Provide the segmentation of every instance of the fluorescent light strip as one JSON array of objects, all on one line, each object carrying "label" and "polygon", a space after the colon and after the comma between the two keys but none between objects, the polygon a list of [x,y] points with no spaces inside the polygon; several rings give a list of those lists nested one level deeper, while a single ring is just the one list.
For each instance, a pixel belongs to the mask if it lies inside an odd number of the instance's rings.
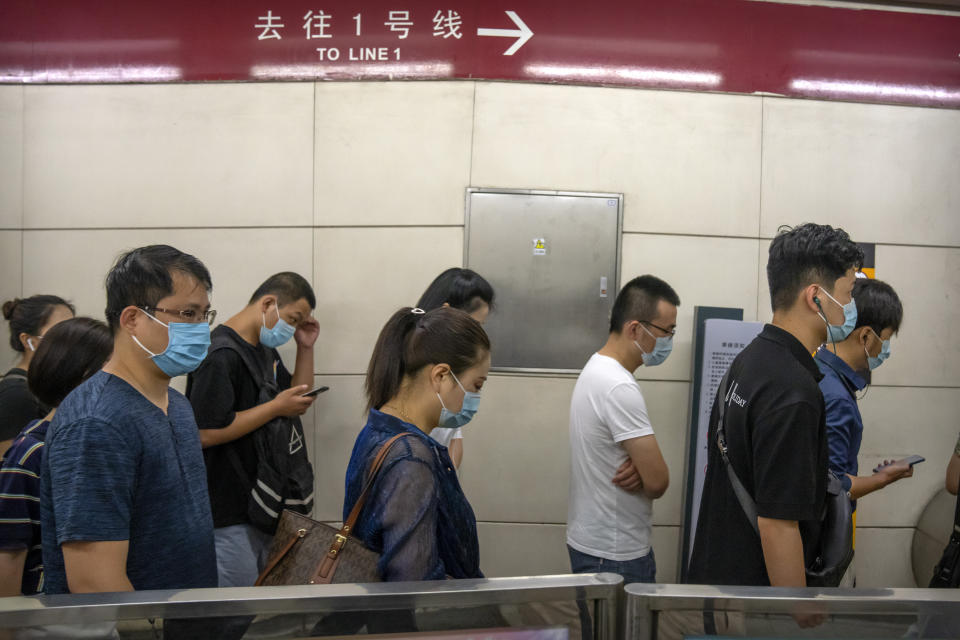
[{"label": "fluorescent light strip", "polygon": [[119,67],[99,68],[51,69],[37,73],[35,77],[44,82],[138,82],[171,81],[180,79],[182,75],[180,68],[172,66],[153,66],[131,67],[123,66]]},{"label": "fluorescent light strip", "polygon": [[283,65],[255,65],[250,68],[250,75],[255,78],[265,79],[274,78],[294,78],[319,79],[329,75],[384,76],[446,77],[452,75],[453,64],[437,62],[433,63],[381,63],[359,64],[330,64],[326,63]]},{"label": "fluorescent light strip", "polygon": [[817,94],[842,95],[860,97],[869,97],[881,99],[900,98],[906,98],[943,101],[952,103],[960,102],[960,90],[954,90],[945,88],[877,83],[860,81],[794,79],[790,85],[792,90]]},{"label": "fluorescent light strip", "polygon": [[626,80],[683,86],[714,87],[721,85],[723,77],[720,73],[637,67],[596,67],[541,65],[530,64],[524,67],[524,71],[528,76],[547,78],[576,78],[594,81],[609,81]]}]

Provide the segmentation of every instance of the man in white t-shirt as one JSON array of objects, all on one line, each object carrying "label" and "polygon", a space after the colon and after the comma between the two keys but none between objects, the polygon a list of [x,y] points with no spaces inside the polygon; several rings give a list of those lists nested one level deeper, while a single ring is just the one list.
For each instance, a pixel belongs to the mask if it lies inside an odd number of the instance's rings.
[{"label": "man in white t-shirt", "polygon": [[669,474],[648,417],[645,402],[633,373],[641,365],[654,366],[663,362],[670,353],[680,299],[667,283],[653,276],[645,275],[632,280],[619,292],[612,311],[608,341],[585,365],[577,381],[571,401],[570,418],[571,466],[567,529],[567,543],[573,573],[611,572],[622,575],[627,583],[656,581],[656,564],[651,542],[652,502],[663,495],[668,486]]}]

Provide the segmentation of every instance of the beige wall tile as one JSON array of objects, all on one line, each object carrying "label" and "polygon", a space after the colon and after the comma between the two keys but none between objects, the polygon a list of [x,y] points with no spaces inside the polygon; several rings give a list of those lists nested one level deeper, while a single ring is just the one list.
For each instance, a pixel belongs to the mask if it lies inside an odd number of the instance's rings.
[{"label": "beige wall tile", "polygon": [[371,83],[320,83],[316,84],[315,201],[315,220],[318,225],[388,225],[463,224],[465,192],[469,179],[471,137],[473,122],[473,82],[427,82],[407,83],[375,82]]},{"label": "beige wall tile", "polygon": [[[461,482],[479,520],[501,522],[566,523],[569,479],[569,403],[575,381],[573,377],[538,378],[525,376],[493,375],[485,386],[482,409],[464,432],[464,460],[461,467]],[[670,382],[642,381],[641,385],[658,441],[671,473],[671,485],[666,495],[654,504],[654,523],[679,525],[685,453],[687,404],[689,385]]]},{"label": "beige wall tile", "polygon": [[758,97],[550,85],[527,85],[507,83],[478,83],[471,183],[478,186],[584,191],[621,192],[625,195],[624,229],[633,231],[755,236],[759,225],[760,143],[761,103]]},{"label": "beige wall tile", "polygon": [[690,384],[674,382],[639,380],[648,409],[648,414],[656,434],[658,444],[669,470],[670,478],[669,488],[663,497],[655,501],[653,522],[658,525],[680,526],[682,519],[682,506],[684,498],[685,475],[684,474],[687,455],[689,399]]},{"label": "beige wall tile", "polygon": [[857,241],[960,246],[960,218],[957,214],[960,189],[960,113],[955,110],[764,98],[763,136],[762,235],[771,238],[779,225],[812,221],[845,228]]},{"label": "beige wall tile", "polygon": [[569,558],[566,546],[566,529],[564,525],[501,523],[478,522],[480,549],[481,569],[487,578],[504,577],[567,574],[571,573]]},{"label": "beige wall tile", "polygon": [[569,404],[575,381],[573,377],[538,378],[512,375],[493,374],[484,387],[481,408],[474,420],[464,429],[464,456],[460,471],[463,488],[476,513],[478,520],[503,522],[566,523],[570,460],[569,447]]},{"label": "beige wall tile", "polygon": [[855,558],[857,582],[857,588],[913,588],[917,586],[912,572],[911,548],[914,532],[913,528],[857,528],[857,545]]},{"label": "beige wall tile", "polygon": [[[772,321],[773,315],[770,296],[769,283],[766,271],[767,266],[769,249],[771,241],[764,239],[758,241],[759,246],[758,250],[757,303],[757,314],[755,320],[768,323]],[[745,314],[745,319],[748,319]]]},{"label": "beige wall tile", "polygon": [[955,319],[960,315],[960,249],[950,249],[892,246],[877,246],[877,277],[894,287],[904,306],[904,320],[900,332],[891,342],[891,358],[874,374],[874,383],[882,385],[960,386],[960,330]]},{"label": "beige wall tile", "polygon": [[943,486],[946,466],[957,439],[958,427],[956,417],[960,412],[960,389],[948,389],[889,387],[872,387],[859,403],[864,421],[864,434],[859,457],[859,475],[869,475],[877,464],[884,459],[895,459],[915,454],[924,456],[927,461],[916,466],[913,477],[903,479],[875,493],[865,497],[858,502],[858,524],[866,526],[916,526],[922,511],[930,500]]},{"label": "beige wall tile", "polygon": [[692,347],[694,306],[719,306],[743,308],[745,320],[754,320],[756,313],[758,264],[757,259],[758,240],[634,234],[623,234],[622,250],[621,286],[634,277],[649,273],[664,279],[676,290],[681,300],[673,351],[665,363],[656,367],[640,367],[635,374],[639,378],[682,380],[690,380],[692,369]]},{"label": "beige wall tile", "polygon": [[323,521],[339,521],[342,517],[346,471],[356,438],[366,422],[364,407],[363,387],[364,377],[359,375],[342,376],[316,375],[317,385],[327,385],[331,390],[319,395],[313,406],[312,460],[316,482],[314,518]]},{"label": "beige wall tile", "polygon": [[[0,272],[3,276],[0,280],[0,307],[5,301],[22,296],[21,282],[22,264],[21,248],[22,231],[0,231]],[[0,325],[0,376],[8,370],[18,359],[17,354],[9,345],[10,330],[9,323],[4,320]]]},{"label": "beige wall tile", "polygon": [[674,584],[679,581],[679,570],[678,566],[680,543],[680,528],[671,526],[655,526],[652,535],[657,571],[656,579],[658,583]]},{"label": "beige wall tile", "polygon": [[444,269],[462,265],[463,245],[463,228],[412,228],[336,228],[315,230],[315,286],[319,303],[316,315],[323,329],[317,350],[317,373],[365,373],[378,333],[392,314],[401,307],[414,305],[431,281]]},{"label": "beige wall tile", "polygon": [[[221,323],[245,306],[256,287],[273,273],[286,270],[297,271],[309,280],[312,276],[312,238],[308,232],[294,229],[169,229],[165,230],[112,230],[24,231],[24,290],[30,294],[52,292],[72,300],[79,314],[102,318],[105,305],[104,278],[117,257],[124,251],[149,244],[165,243],[197,256],[210,270],[213,282],[212,305],[218,312],[217,324]],[[293,368],[295,345],[289,344],[280,350],[287,364]]]},{"label": "beige wall tile", "polygon": [[23,114],[24,88],[20,86],[0,86],[0,228],[16,229],[22,227],[23,199]]},{"label": "beige wall tile", "polygon": [[63,86],[30,87],[26,88],[24,225],[31,228],[304,225],[312,223],[313,88],[311,84],[277,83],[269,84],[211,84]]}]

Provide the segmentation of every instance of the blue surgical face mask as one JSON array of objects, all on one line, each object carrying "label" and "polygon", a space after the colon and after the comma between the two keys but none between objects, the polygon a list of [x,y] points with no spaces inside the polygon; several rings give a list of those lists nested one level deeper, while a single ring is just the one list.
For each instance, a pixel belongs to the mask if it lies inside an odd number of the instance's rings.
[{"label": "blue surgical face mask", "polygon": [[260,343],[269,348],[277,348],[288,342],[294,335],[297,329],[283,320],[279,313],[279,308],[278,304],[275,308],[278,318],[277,322],[273,328],[267,329],[265,322],[265,314],[262,314],[263,322],[259,335]]},{"label": "blue surgical face mask", "polygon": [[168,328],[168,344],[165,350],[159,354],[155,354],[145,347],[135,336],[131,336],[138,346],[150,355],[153,362],[168,376],[172,378],[192,372],[199,366],[206,356],[211,342],[210,337],[210,326],[207,322],[189,323],[177,322],[166,324],[147,312],[143,311],[148,317]]},{"label": "blue surgical face mask", "polygon": [[820,291],[824,294],[832,301],[843,309],[844,315],[844,323],[841,325],[833,325],[829,323],[823,311],[821,305],[819,315],[827,325],[828,329],[827,340],[833,342],[841,342],[847,338],[856,326],[858,315],[855,301],[852,297],[849,303],[842,305],[825,290],[821,286]]},{"label": "blue surgical face mask", "polygon": [[868,366],[871,371],[879,367],[883,362],[889,358],[891,354],[890,349],[890,340],[881,340],[879,336],[871,329],[871,331],[882,343],[882,347],[880,352],[877,357],[870,356],[868,351],[864,348],[867,358]]},{"label": "blue surgical face mask", "polygon": [[454,373],[451,370],[451,374],[464,393],[464,398],[462,408],[459,412],[455,413],[450,412],[445,406],[438,392],[437,396],[440,401],[442,408],[438,426],[442,428],[455,428],[462,427],[471,421],[477,412],[481,396],[479,393],[466,391]]},{"label": "blue surgical face mask", "polygon": [[640,323],[640,327],[649,335],[655,339],[655,345],[652,352],[645,352],[637,341],[634,341],[635,346],[642,352],[642,359],[645,366],[655,366],[660,364],[665,361],[672,351],[672,336],[660,337],[655,336]]}]

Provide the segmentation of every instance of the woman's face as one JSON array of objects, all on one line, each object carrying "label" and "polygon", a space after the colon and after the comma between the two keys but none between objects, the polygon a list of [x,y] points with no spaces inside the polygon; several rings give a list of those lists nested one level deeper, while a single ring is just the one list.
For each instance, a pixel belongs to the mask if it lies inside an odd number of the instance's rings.
[{"label": "woman's face", "polygon": [[[489,352],[485,352],[478,362],[459,374],[448,373],[441,378],[439,393],[447,410],[453,413],[459,412],[463,407],[465,392],[475,392],[480,393],[487,379],[491,361]],[[456,384],[458,378],[460,385]]]},{"label": "woman's face", "polygon": [[70,308],[64,305],[56,305],[53,309],[47,321],[38,331],[37,336],[21,336],[25,349],[29,349],[31,344],[33,348],[29,351],[35,350],[39,346],[39,342],[50,328],[63,321],[75,317]]}]

